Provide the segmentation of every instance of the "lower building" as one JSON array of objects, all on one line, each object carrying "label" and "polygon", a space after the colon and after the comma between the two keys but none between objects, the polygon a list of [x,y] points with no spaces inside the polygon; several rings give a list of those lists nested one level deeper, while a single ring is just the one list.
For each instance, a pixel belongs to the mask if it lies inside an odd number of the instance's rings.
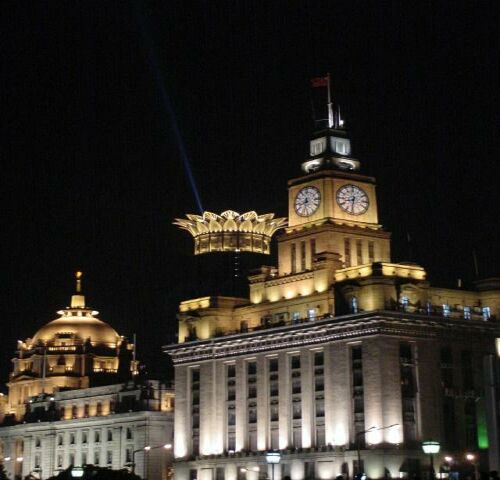
[{"label": "lower building", "polygon": [[129,468],[144,478],[155,480],[166,479],[169,474],[173,436],[173,391],[158,381],[144,379],[140,373],[135,355],[135,347],[109,325],[96,317],[97,312],[87,306],[81,290],[81,273],[77,273],[76,293],[71,298],[70,306],[58,312],[59,317],[40,328],[34,336],[18,343],[6,396],[0,395],[0,463],[4,464],[10,478],[15,479],[31,474],[39,478],[47,478],[70,466],[96,465],[113,469]]},{"label": "lower building", "polygon": [[122,384],[45,394],[30,398],[26,406],[26,414],[22,423],[0,427],[0,457],[10,478],[24,477],[31,474],[39,478],[48,478],[71,466],[82,466],[88,464],[115,469],[132,469],[143,478],[156,479],[166,479],[171,461],[171,447],[173,439],[173,396],[171,391],[161,387],[160,382],[149,382],[140,386],[132,382]]}]

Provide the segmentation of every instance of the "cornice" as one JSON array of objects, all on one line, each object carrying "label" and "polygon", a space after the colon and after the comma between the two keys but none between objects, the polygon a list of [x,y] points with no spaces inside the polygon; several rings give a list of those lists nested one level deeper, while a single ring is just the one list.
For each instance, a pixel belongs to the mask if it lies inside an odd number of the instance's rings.
[{"label": "cornice", "polygon": [[163,348],[164,352],[170,355],[175,365],[266,352],[314,345],[333,341],[355,339],[377,335],[399,337],[426,338],[438,338],[471,341],[471,338],[480,341],[485,337],[500,335],[500,325],[492,322],[450,320],[439,317],[433,317],[395,312],[377,311],[373,312],[339,317],[331,317],[313,322],[281,327],[271,328],[253,333],[229,335],[208,340],[170,345]]}]

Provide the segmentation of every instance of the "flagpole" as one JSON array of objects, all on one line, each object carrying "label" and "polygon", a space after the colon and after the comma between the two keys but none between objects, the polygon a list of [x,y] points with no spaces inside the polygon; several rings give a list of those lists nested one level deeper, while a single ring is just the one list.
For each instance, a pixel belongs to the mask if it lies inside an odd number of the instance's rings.
[{"label": "flagpole", "polygon": [[328,109],[328,124],[329,128],[332,128],[334,123],[333,118],[332,102],[331,95],[330,77],[330,73],[327,73],[327,81]]}]

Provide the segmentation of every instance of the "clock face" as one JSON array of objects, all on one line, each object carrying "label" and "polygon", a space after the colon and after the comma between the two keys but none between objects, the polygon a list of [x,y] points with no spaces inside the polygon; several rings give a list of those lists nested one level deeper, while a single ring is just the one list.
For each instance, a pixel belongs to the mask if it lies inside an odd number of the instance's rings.
[{"label": "clock face", "polygon": [[341,209],[352,215],[359,215],[364,214],[368,210],[369,204],[369,200],[367,194],[360,188],[354,185],[348,184],[338,189],[336,196],[337,202]]},{"label": "clock face", "polygon": [[320,191],[315,187],[309,186],[301,189],[296,195],[294,204],[296,213],[301,216],[306,217],[312,215],[318,208],[320,204],[321,198]]}]

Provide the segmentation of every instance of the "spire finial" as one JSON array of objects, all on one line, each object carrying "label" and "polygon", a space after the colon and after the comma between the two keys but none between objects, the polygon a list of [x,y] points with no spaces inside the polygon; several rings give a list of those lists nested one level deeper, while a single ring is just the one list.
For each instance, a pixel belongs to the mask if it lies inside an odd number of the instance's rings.
[{"label": "spire finial", "polygon": [[77,271],[75,274],[76,282],[76,291],[77,293],[81,293],[81,285],[83,273],[81,271]]},{"label": "spire finial", "polygon": [[82,278],[83,274],[80,270],[75,273],[76,285],[76,290],[75,294],[71,298],[71,308],[85,308],[85,296],[81,293],[82,289]]}]

